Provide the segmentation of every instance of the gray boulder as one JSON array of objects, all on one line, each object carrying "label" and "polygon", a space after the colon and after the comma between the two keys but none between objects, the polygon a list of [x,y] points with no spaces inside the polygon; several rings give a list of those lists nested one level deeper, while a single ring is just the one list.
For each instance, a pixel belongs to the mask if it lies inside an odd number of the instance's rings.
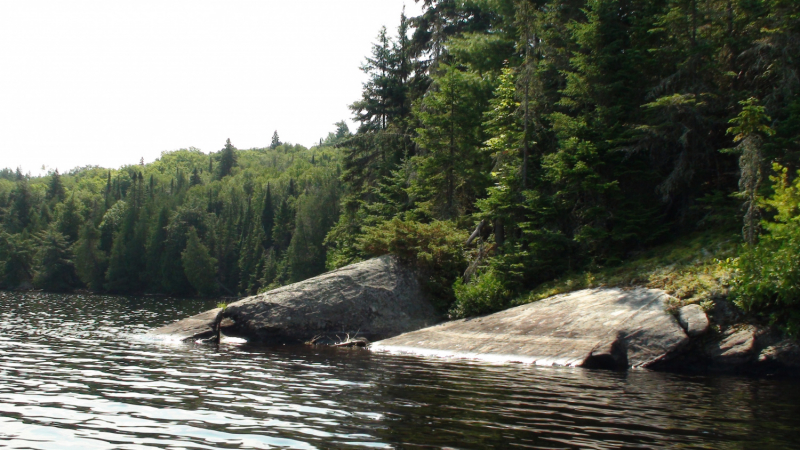
[{"label": "gray boulder", "polygon": [[660,290],[642,289],[624,290],[616,289],[590,289],[556,296],[482,317],[455,321],[408,333],[372,344],[371,350],[535,363],[541,365],[559,365],[603,368],[647,367],[674,355],[688,343],[689,339],[673,315],[666,312],[667,294]]},{"label": "gray boulder", "polygon": [[703,334],[709,329],[709,320],[706,314],[700,306],[696,304],[692,304],[683,307],[678,310],[678,319],[680,324],[685,330],[690,337],[695,337]]},{"label": "gray boulder", "polygon": [[[383,256],[335,270],[322,275],[229,304],[223,314],[222,331],[225,335],[244,338],[254,343],[301,343],[317,338],[329,342],[356,336],[374,340],[383,339],[431,325],[438,321],[438,314],[422,290],[415,273],[390,256]],[[173,335],[185,340],[195,340],[213,336],[216,313],[212,310],[153,331],[152,333]]]}]

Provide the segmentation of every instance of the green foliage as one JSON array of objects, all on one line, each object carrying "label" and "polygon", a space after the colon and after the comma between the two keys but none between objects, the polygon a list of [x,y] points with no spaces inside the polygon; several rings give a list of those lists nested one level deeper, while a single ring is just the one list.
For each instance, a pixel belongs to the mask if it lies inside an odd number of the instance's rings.
[{"label": "green foliage", "polygon": [[105,276],[107,269],[107,254],[99,249],[101,235],[99,231],[92,222],[88,222],[82,228],[79,239],[73,247],[75,255],[76,271],[81,281],[91,290],[95,292],[100,292],[104,289]]},{"label": "green foliage", "polygon": [[113,293],[139,292],[143,289],[141,279],[146,269],[145,240],[143,225],[139,220],[139,212],[134,205],[129,205],[114,237],[113,244],[109,255],[105,289]]},{"label": "green foliage", "polygon": [[422,126],[416,130],[418,135],[415,141],[425,152],[412,158],[418,175],[411,188],[412,195],[416,197],[419,212],[424,217],[442,220],[454,219],[470,211],[474,202],[487,186],[486,174],[489,168],[488,158],[478,151],[482,140],[480,127],[483,109],[486,103],[487,91],[492,87],[474,73],[462,71],[452,66],[442,65],[440,74],[434,77],[432,89],[414,108],[414,116]]},{"label": "green foliage", "polygon": [[33,280],[34,287],[53,292],[67,292],[80,285],[73,260],[73,255],[67,240],[62,234],[55,230],[51,229],[39,234],[36,238],[38,248],[36,259],[37,270]]},{"label": "green foliage", "polygon": [[64,235],[68,242],[73,243],[78,239],[78,235],[84,220],[80,213],[80,205],[75,200],[74,193],[70,200],[64,203],[58,205],[57,212],[57,230]]},{"label": "green foliage", "polygon": [[66,192],[58,170],[56,169],[51,175],[49,184],[47,190],[47,199],[50,200],[63,201],[66,195]]},{"label": "green foliage", "polygon": [[[110,170],[89,166],[58,175],[66,196],[51,195],[54,175],[30,178],[12,171],[9,178],[0,180],[0,267],[0,288],[30,287],[36,273],[45,273],[37,262],[36,243],[31,237],[52,229],[63,234],[75,255],[74,261],[80,285],[96,292],[137,293],[164,293],[174,295],[194,295],[198,290],[187,277],[182,259],[189,228],[194,227],[199,239],[217,263],[212,279],[218,280],[220,292],[232,296],[252,294],[267,286],[276,287],[319,271],[327,251],[319,242],[337,216],[340,191],[336,178],[339,172],[339,149],[325,147],[309,150],[301,146],[282,144],[275,149],[238,150],[228,143],[222,151],[210,155],[194,148],[165,152],[153,163]],[[289,264],[288,250],[295,234],[295,223],[304,223],[304,235],[314,235],[305,246],[297,245],[296,255],[315,255],[307,264]],[[301,221],[297,222],[298,201],[305,195],[313,205],[306,208]],[[327,210],[324,220],[318,220],[312,209],[323,205],[315,202],[323,197]]]},{"label": "green foliage", "polygon": [[186,246],[181,255],[182,264],[186,275],[193,288],[202,296],[213,296],[217,291],[215,277],[217,260],[212,257],[208,249],[200,240],[194,227],[190,227],[187,234],[187,241]]},{"label": "green foliage", "polygon": [[476,280],[464,284],[462,279],[458,278],[453,286],[455,301],[449,312],[450,318],[463,318],[495,312],[507,307],[512,294],[495,272],[490,270],[479,275]]},{"label": "green foliage", "polygon": [[328,231],[334,224],[339,215],[337,190],[335,181],[329,180],[334,186],[326,185],[319,186],[312,190],[309,190],[298,198],[294,233],[287,251],[288,264],[292,274],[292,281],[297,281],[321,274],[325,271],[326,256],[323,242]]},{"label": "green foliage", "polygon": [[33,270],[34,247],[32,241],[25,232],[19,234],[13,235],[4,232],[0,232],[0,288],[9,289],[13,289],[19,287],[24,283],[32,281],[34,275]]},{"label": "green foliage", "polygon": [[740,253],[739,257],[728,261],[735,274],[732,292],[735,302],[746,311],[759,313],[770,317],[771,321],[780,325],[791,335],[800,335],[800,175],[790,182],[788,169],[777,164],[773,165],[776,175],[770,177],[774,193],[770,198],[765,201],[765,206],[774,213],[773,220],[761,222],[766,232],[757,244],[745,246]]},{"label": "green foliage", "polygon": [[[230,139],[227,139],[225,146],[220,152],[219,157],[219,162],[217,166],[217,178],[221,179],[231,174],[231,172],[237,164],[237,149],[231,144]],[[179,184],[179,190],[181,185]]]},{"label": "green foliage", "polygon": [[277,130],[275,130],[272,136],[271,140],[270,149],[275,149],[282,145]]},{"label": "green foliage", "polygon": [[457,228],[453,222],[443,221],[435,221],[429,224],[394,219],[365,230],[357,245],[362,254],[369,256],[378,256],[386,254],[396,255],[402,261],[417,269],[421,275],[424,287],[436,299],[437,305],[445,311],[453,301],[452,283],[467,267],[463,244],[467,237],[467,233]]}]

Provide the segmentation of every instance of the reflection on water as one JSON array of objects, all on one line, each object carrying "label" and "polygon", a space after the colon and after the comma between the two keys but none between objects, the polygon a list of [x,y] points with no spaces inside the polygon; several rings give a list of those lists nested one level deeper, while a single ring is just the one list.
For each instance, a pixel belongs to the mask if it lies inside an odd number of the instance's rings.
[{"label": "reflection on water", "polygon": [[146,330],[213,307],[213,301],[10,293],[0,292],[0,447],[34,449],[73,448],[88,449],[343,448],[788,448],[800,446],[800,391],[795,379],[686,376],[638,371],[623,373],[566,368],[491,365],[370,353],[366,350],[294,347],[259,348],[228,344],[212,347],[156,341],[143,335]]}]

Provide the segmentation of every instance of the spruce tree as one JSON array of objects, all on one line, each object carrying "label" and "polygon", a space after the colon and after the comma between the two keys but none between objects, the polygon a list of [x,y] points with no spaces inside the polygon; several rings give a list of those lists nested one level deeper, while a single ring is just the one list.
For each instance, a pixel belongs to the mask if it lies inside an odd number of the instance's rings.
[{"label": "spruce tree", "polygon": [[195,186],[200,185],[202,184],[202,180],[198,172],[197,168],[194,168],[192,174],[190,178],[190,186]]},{"label": "spruce tree", "polygon": [[90,220],[81,228],[80,237],[74,246],[75,260],[76,271],[80,279],[88,288],[94,292],[100,292],[104,290],[105,276],[107,268],[107,256],[99,247],[101,235],[99,231]]},{"label": "spruce tree", "polygon": [[48,186],[46,195],[48,200],[63,201],[66,195],[66,192],[60,175],[58,169],[55,169],[51,176],[50,182]]},{"label": "spruce tree", "polygon": [[266,188],[265,195],[262,207],[261,217],[260,221],[264,238],[263,245],[265,249],[271,247],[273,243],[272,234],[275,221],[275,214],[273,202],[271,194],[271,188],[269,182]]},{"label": "spruce tree", "polygon": [[277,130],[275,130],[272,136],[271,140],[270,149],[275,149],[282,144],[279,137]]},{"label": "spruce tree", "polygon": [[478,151],[482,142],[480,128],[482,111],[486,107],[482,80],[475,74],[461,71],[452,66],[442,65],[442,73],[435,78],[433,90],[423,98],[415,110],[415,117],[421,125],[415,142],[425,151],[413,159],[419,173],[412,190],[419,200],[419,211],[423,216],[438,219],[452,219],[471,210],[474,201],[488,185],[487,176],[489,159]]},{"label": "spruce tree", "polygon": [[4,232],[0,232],[0,288],[7,289],[14,289],[28,282],[32,281],[34,274],[33,266],[35,253],[32,240],[29,238],[27,233],[23,231],[22,233],[13,235]]},{"label": "spruce tree", "polygon": [[162,285],[165,263],[164,259],[165,253],[165,247],[167,239],[167,228],[169,224],[169,209],[163,206],[160,211],[155,226],[151,232],[147,247],[146,264],[147,282],[149,289],[158,292],[162,291]]},{"label": "spruce tree", "polygon": [[181,260],[185,274],[194,289],[202,296],[213,296],[217,291],[215,279],[217,261],[210,254],[209,250],[200,240],[194,227],[190,227],[187,234],[186,248],[181,254]]},{"label": "spruce tree", "polygon": [[77,241],[81,226],[84,222],[84,218],[80,215],[79,206],[76,202],[74,192],[69,201],[66,202],[59,206],[59,212],[58,221],[56,226],[58,231],[63,234],[67,241],[67,242],[71,244]]},{"label": "spruce tree", "polygon": [[12,220],[8,224],[8,229],[13,232],[20,232],[27,228],[31,223],[31,217],[33,206],[33,200],[27,177],[21,176],[21,172],[17,170],[18,176],[15,186],[10,195],[11,206],[9,215]]},{"label": "spruce tree", "polygon": [[227,139],[225,146],[220,152],[219,163],[217,169],[217,178],[221,179],[230,174],[232,170],[237,164],[236,148],[231,144],[230,139]]},{"label": "spruce tree", "polygon": [[37,270],[34,279],[34,286],[38,288],[53,292],[67,292],[80,285],[69,244],[63,235],[54,229],[49,229],[36,236],[39,248],[36,259]]}]

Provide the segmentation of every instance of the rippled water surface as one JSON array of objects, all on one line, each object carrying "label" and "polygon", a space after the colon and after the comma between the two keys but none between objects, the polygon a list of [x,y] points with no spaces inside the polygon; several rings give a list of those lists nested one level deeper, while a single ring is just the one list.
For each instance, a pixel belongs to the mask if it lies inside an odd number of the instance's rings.
[{"label": "rippled water surface", "polygon": [[513,365],[505,366],[376,354],[363,350],[295,347],[268,348],[224,343],[220,347],[167,343],[146,338],[146,330],[213,307],[213,301],[7,293],[0,292],[0,448],[38,449],[76,448],[80,449],[349,448],[800,448],[800,383],[795,379],[690,376],[633,371],[627,373]]}]

